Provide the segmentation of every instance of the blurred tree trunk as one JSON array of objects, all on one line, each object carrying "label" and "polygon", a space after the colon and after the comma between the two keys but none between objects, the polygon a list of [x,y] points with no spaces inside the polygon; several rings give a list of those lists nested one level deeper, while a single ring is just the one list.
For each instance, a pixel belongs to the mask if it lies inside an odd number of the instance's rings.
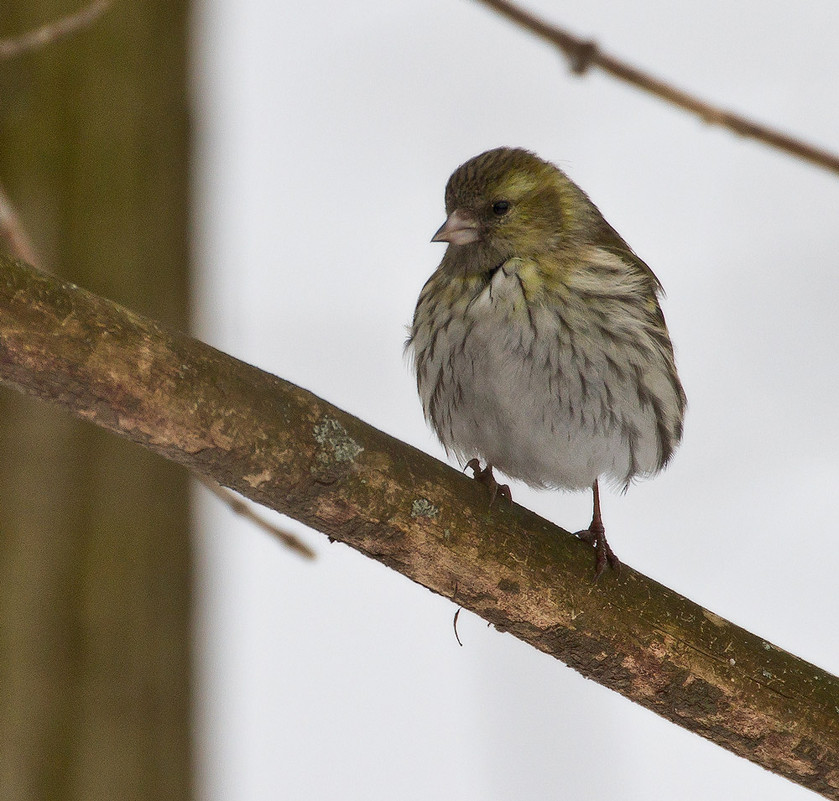
[{"label": "blurred tree trunk", "polygon": [[[190,797],[190,560],[187,476],[183,470],[127,442],[4,389],[0,393],[0,799],[174,800]],[[44,268],[178,328],[187,328],[188,252],[188,119],[186,75],[187,3],[182,0],[118,2],[89,29],[0,66],[0,178],[15,203]],[[54,0],[17,0],[0,6],[0,36],[12,36],[79,9],[83,3]]]}]

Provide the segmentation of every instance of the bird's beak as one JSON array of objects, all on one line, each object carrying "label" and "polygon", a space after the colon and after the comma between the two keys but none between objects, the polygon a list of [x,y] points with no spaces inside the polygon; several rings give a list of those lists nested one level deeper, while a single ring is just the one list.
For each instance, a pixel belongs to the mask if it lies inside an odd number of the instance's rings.
[{"label": "bird's beak", "polygon": [[431,241],[436,242],[446,242],[453,245],[462,245],[474,242],[479,239],[478,221],[472,212],[462,209],[457,209],[448,216],[446,221],[437,231]]}]

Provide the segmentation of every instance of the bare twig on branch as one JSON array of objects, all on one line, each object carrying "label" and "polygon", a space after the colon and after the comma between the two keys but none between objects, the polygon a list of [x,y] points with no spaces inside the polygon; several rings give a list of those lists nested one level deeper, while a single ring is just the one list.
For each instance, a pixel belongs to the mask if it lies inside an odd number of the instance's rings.
[{"label": "bare twig on branch", "polygon": [[484,489],[452,468],[370,426],[304,390],[63,281],[0,256],[0,382],[53,403],[321,531],[483,617],[498,628],[562,660],[585,676],[730,750],[825,796],[839,800],[839,679],[719,617],[625,565],[619,573],[606,573],[593,593],[591,549],[575,537],[516,504],[488,505]]},{"label": "bare twig on branch", "polygon": [[738,114],[710,104],[602,51],[595,42],[579,38],[562,29],[543,20],[507,0],[477,0],[520,26],[558,47],[568,59],[572,72],[582,74],[594,66],[619,79],[635,86],[698,116],[707,123],[722,126],[740,135],[754,139],[828,170],[839,173],[839,156],[770,127],[757,123]]},{"label": "bare twig on branch", "polygon": [[305,558],[312,559],[316,558],[315,552],[297,537],[272,524],[253,511],[250,506],[236,495],[205,476],[197,475],[198,480],[224,503],[235,513],[241,516],[279,540],[287,547]]},{"label": "bare twig on branch", "polygon": [[45,46],[60,39],[64,38],[91,24],[109,8],[113,0],[95,0],[79,11],[42,26],[19,36],[0,40],[0,60],[6,60]]}]

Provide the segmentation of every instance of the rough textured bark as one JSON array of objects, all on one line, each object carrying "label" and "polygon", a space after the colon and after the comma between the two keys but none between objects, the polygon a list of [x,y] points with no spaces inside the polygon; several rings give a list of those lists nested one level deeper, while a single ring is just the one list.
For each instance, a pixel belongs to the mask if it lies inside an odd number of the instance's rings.
[{"label": "rough textured bark", "polygon": [[498,502],[489,507],[484,488],[451,468],[377,430],[306,391],[76,287],[36,273],[23,264],[0,261],[0,381],[51,402],[298,519],[384,563],[638,703],[744,757],[833,799],[839,797],[839,680],[716,615],[626,566],[592,584],[593,556],[589,546],[519,506]]},{"label": "rough textured bark", "polygon": [[[6,801],[38,799],[184,799],[191,795],[189,729],[190,560],[187,476],[172,464],[64,414],[4,389],[0,394],[0,795]],[[0,175],[44,267],[180,327],[186,327],[188,146],[186,90],[186,1],[139,0],[117,4],[88,29],[2,64],[0,76]],[[85,0],[28,0],[0,5],[0,36],[16,36],[83,7]]]}]

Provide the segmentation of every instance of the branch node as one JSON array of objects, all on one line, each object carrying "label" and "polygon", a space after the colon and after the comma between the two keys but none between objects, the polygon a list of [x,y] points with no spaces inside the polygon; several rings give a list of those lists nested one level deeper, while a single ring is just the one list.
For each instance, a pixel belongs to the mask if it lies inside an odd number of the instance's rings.
[{"label": "branch node", "polygon": [[571,72],[576,75],[582,75],[586,73],[596,60],[599,54],[599,50],[595,41],[582,41],[562,47],[564,54],[568,60]]}]

